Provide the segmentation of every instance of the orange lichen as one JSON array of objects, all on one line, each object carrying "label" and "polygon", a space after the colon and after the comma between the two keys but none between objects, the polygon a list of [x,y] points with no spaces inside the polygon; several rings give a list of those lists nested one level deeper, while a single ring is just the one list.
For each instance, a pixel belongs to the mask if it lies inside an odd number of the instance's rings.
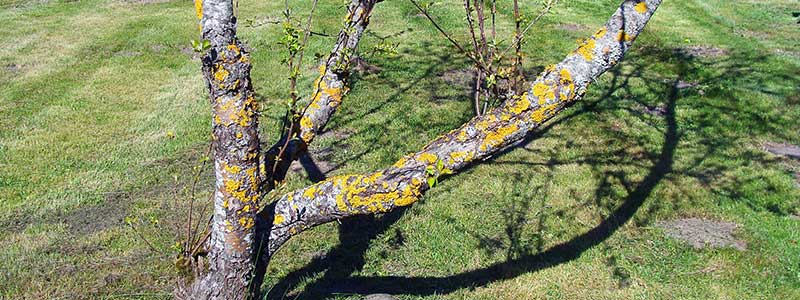
[{"label": "orange lichen", "polygon": [[641,1],[634,6],[634,8],[638,13],[643,14],[647,12],[648,10],[647,4],[643,1]]},{"label": "orange lichen", "polygon": [[505,138],[514,133],[518,130],[517,124],[513,123],[510,125],[498,128],[495,131],[489,132],[480,146],[481,151],[484,151],[502,144],[504,142]]},{"label": "orange lichen", "polygon": [[592,60],[594,56],[594,49],[596,45],[595,41],[592,37],[581,42],[579,48],[575,51],[579,54],[587,61],[592,61]]}]

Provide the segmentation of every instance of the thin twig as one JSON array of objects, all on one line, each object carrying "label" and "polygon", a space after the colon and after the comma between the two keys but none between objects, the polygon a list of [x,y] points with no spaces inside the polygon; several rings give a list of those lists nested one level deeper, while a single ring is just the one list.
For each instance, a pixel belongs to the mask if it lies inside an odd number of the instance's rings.
[{"label": "thin twig", "polygon": [[[549,0],[545,3],[545,7],[539,14],[536,18],[529,23],[521,33],[520,36],[524,36],[527,31],[535,24],[546,14],[547,14],[558,1],[559,0]],[[504,50],[501,54],[501,56],[508,52],[511,48],[516,46],[522,39],[515,39],[515,41]]]}]

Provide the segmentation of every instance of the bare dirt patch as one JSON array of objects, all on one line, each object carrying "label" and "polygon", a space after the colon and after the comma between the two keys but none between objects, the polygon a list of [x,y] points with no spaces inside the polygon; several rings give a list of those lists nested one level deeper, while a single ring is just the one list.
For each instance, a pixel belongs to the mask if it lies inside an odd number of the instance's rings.
[{"label": "bare dirt patch", "polygon": [[734,234],[739,225],[735,223],[698,218],[685,218],[668,221],[658,222],[657,227],[662,228],[668,236],[686,242],[696,249],[711,248],[723,248],[730,247],[740,251],[746,250],[746,242],[735,238]]},{"label": "bare dirt patch", "polygon": [[766,151],[775,155],[783,156],[796,159],[800,159],[800,147],[798,146],[786,143],[766,142],[762,143],[762,148]]},{"label": "bare dirt patch", "polygon": [[638,105],[634,106],[634,110],[639,112],[645,114],[661,117],[665,116],[667,113],[667,109],[666,105],[662,103],[654,106],[646,105]]},{"label": "bare dirt patch", "polygon": [[184,55],[185,55],[190,58],[190,59],[195,60],[199,59],[199,53],[195,52],[191,47],[185,46],[183,47],[179,47],[179,51]]},{"label": "bare dirt patch", "polygon": [[23,66],[19,64],[13,63],[12,64],[8,64],[4,66],[4,69],[8,72],[15,73],[21,70]]},{"label": "bare dirt patch", "polygon": [[725,49],[720,48],[711,46],[687,46],[689,47],[679,48],[674,50],[675,54],[683,55],[694,58],[716,58],[728,55],[729,51]]},{"label": "bare dirt patch", "polygon": [[444,72],[439,75],[439,78],[450,85],[455,86],[462,86],[467,88],[465,89],[471,90],[471,86],[475,81],[475,70],[471,68],[464,68],[460,69],[449,70]]},{"label": "bare dirt patch", "polygon": [[352,68],[354,72],[362,76],[377,74],[383,70],[381,68],[375,65],[370,63],[366,60],[359,56],[355,56],[352,61]]},{"label": "bare dirt patch", "polygon": [[114,193],[108,195],[102,204],[90,206],[84,206],[64,214],[59,214],[55,219],[67,225],[71,233],[78,235],[85,235],[105,230],[123,224],[123,220],[128,213],[128,209],[131,201],[128,193]]}]

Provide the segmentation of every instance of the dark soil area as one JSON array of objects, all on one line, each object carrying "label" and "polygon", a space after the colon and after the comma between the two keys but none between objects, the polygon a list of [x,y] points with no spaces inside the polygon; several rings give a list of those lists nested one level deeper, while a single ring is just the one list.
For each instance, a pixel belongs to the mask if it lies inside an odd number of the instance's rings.
[{"label": "dark soil area", "polygon": [[684,241],[696,249],[711,248],[723,248],[730,247],[740,251],[746,250],[746,242],[735,238],[734,234],[739,225],[735,223],[697,218],[684,218],[668,221],[658,222],[657,227],[662,228],[668,236],[678,240]]}]

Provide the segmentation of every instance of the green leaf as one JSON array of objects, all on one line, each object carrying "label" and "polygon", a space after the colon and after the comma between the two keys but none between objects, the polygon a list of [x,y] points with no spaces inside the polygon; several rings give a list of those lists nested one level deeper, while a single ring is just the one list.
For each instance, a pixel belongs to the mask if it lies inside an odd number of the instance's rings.
[{"label": "green leaf", "polygon": [[434,176],[436,174],[435,171],[434,167],[432,166],[427,166],[426,169],[426,173],[430,176]]},{"label": "green leaf", "polygon": [[438,180],[434,177],[430,177],[426,179],[428,180],[427,181],[428,185],[430,188],[434,187],[437,181]]}]

